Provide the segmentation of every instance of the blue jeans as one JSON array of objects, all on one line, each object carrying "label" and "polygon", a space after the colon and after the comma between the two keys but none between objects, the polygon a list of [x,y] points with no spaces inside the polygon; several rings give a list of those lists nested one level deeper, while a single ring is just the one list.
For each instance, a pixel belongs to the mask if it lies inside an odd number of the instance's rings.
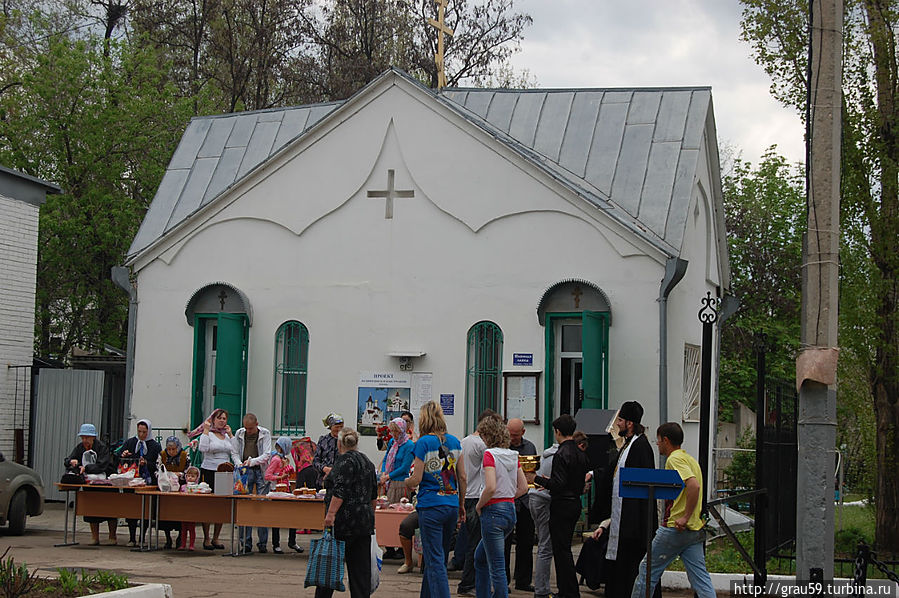
[{"label": "blue jeans", "polygon": [[[269,493],[269,482],[264,480],[264,467],[250,467],[248,470],[248,479],[247,488],[249,493],[263,495]],[[244,545],[249,550],[252,546],[252,528],[240,526],[238,533],[238,537],[243,539]],[[265,527],[257,527],[257,546],[261,547],[265,547],[268,541],[269,535],[269,528]]]},{"label": "blue jeans", "polygon": [[508,582],[505,571],[505,559],[504,555],[505,539],[515,527],[516,521],[515,505],[511,502],[500,502],[482,508],[480,516],[481,530],[481,540],[475,552],[476,592],[477,598],[506,598],[508,594]]},{"label": "blue jeans", "polygon": [[[679,531],[673,528],[659,527],[652,543],[652,562],[650,578],[650,595],[654,592],[663,572],[674,559],[680,556],[688,576],[692,588],[700,598],[715,598],[716,596],[709,573],[706,568],[703,546],[704,542],[704,531]],[[643,598],[645,594],[646,560],[644,555],[630,598]]]},{"label": "blue jeans", "polygon": [[458,507],[444,506],[417,508],[419,516],[419,527],[423,553],[424,565],[420,594],[420,598],[449,598],[450,594],[446,566],[446,559],[452,535],[456,525],[458,514]]}]

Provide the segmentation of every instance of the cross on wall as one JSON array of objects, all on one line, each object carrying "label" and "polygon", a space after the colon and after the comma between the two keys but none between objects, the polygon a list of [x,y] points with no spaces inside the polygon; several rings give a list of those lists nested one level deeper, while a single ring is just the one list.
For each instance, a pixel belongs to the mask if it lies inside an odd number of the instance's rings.
[{"label": "cross on wall", "polygon": [[396,198],[410,198],[414,197],[414,190],[399,190],[395,189],[395,171],[392,169],[388,169],[387,174],[388,181],[386,190],[368,190],[366,195],[370,198],[385,198],[385,219],[393,219],[393,200]]}]

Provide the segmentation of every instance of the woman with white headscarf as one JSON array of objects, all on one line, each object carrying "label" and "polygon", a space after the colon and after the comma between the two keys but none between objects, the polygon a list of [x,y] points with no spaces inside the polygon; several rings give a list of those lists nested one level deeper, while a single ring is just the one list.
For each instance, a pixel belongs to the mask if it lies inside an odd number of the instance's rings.
[{"label": "woman with white headscarf", "polygon": [[[137,423],[137,435],[125,441],[118,454],[120,461],[134,462],[138,463],[138,475],[144,479],[148,485],[156,485],[156,479],[157,465],[162,449],[159,443],[151,437],[152,425],[149,419],[140,419]],[[136,531],[139,521],[138,519],[127,519],[129,531],[129,547],[136,546]],[[145,525],[144,530],[148,529]]]}]

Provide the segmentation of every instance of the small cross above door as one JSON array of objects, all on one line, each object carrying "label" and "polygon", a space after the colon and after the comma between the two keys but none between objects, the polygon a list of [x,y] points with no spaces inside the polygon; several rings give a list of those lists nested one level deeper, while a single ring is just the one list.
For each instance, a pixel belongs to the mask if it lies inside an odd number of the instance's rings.
[{"label": "small cross above door", "polygon": [[387,174],[388,181],[386,190],[368,190],[366,195],[370,198],[385,198],[385,219],[393,219],[393,200],[396,198],[410,198],[414,197],[414,190],[399,190],[395,189],[395,171],[392,169],[388,169]]}]

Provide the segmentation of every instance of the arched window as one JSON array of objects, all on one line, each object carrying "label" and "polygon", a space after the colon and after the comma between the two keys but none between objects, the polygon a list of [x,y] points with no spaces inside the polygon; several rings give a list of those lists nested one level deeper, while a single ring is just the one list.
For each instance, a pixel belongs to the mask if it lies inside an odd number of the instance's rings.
[{"label": "arched window", "polygon": [[475,428],[477,415],[487,407],[499,413],[501,412],[500,404],[503,343],[503,335],[499,326],[490,321],[480,321],[469,329],[467,341],[467,356],[466,405],[468,410],[467,425],[470,431]]},{"label": "arched window", "polygon": [[309,336],[307,328],[299,321],[287,321],[278,328],[275,339],[273,422],[280,433],[305,432],[305,418]]}]

